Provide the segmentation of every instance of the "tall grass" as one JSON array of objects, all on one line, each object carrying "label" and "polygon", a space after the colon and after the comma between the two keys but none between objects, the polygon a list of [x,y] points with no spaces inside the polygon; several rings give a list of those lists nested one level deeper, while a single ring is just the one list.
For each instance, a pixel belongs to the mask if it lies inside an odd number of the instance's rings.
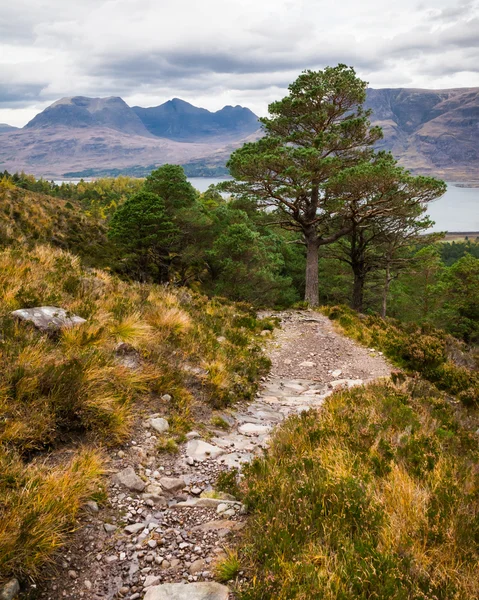
[{"label": "tall grass", "polygon": [[[79,506],[92,488],[84,482],[91,477],[93,487],[101,470],[99,458],[79,453],[70,465],[64,465],[53,471],[35,466],[29,460],[39,452],[51,451],[68,441],[82,439],[90,444],[113,445],[125,440],[137,413],[164,410],[163,394],[172,396],[167,415],[173,429],[179,436],[188,430],[194,417],[195,401],[202,401],[214,406],[223,406],[233,401],[253,397],[259,378],[268,364],[261,351],[259,332],[269,323],[258,322],[251,307],[233,305],[220,299],[211,300],[186,290],[174,290],[154,285],[126,283],[106,272],[92,269],[85,270],[77,256],[48,246],[37,246],[31,249],[12,247],[0,251],[0,463],[3,467],[0,477],[0,579],[14,574],[35,576],[64,540],[64,534],[72,525]],[[42,305],[58,306],[86,318],[86,323],[54,334],[41,333],[27,323],[20,323],[11,317],[11,310]],[[124,348],[135,356],[134,364],[127,364],[122,353]],[[58,534],[52,525],[58,521]]]},{"label": "tall grass", "polygon": [[428,383],[415,380],[397,387],[388,381],[333,394],[320,412],[312,411],[289,419],[275,435],[265,458],[256,460],[246,471],[243,497],[251,512],[247,530],[239,549],[241,567],[248,572],[249,583],[239,592],[242,600],[339,599],[457,599],[472,600],[479,597],[477,566],[479,558],[479,474],[477,468],[479,455],[477,435],[462,427],[453,409]]}]

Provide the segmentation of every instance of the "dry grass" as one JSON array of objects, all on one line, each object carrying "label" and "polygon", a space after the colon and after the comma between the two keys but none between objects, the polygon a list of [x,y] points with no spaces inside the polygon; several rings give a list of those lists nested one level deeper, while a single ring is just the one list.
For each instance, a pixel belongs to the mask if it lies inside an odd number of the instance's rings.
[{"label": "dry grass", "polygon": [[247,531],[239,549],[241,568],[247,571],[250,582],[239,591],[241,600],[302,599],[320,598],[330,600],[377,599],[472,600],[479,597],[479,581],[475,572],[479,558],[479,490],[477,418],[469,413],[469,430],[460,425],[466,415],[459,415],[428,383],[410,380],[399,387],[387,382],[333,394],[319,414],[314,411],[289,419],[277,433],[265,458],[256,460],[247,471],[243,487],[244,499],[252,512]]},{"label": "dry grass", "polygon": [[[268,363],[261,354],[258,334],[267,325],[256,320],[251,308],[232,305],[219,299],[212,301],[186,290],[173,290],[146,284],[128,284],[103,271],[83,269],[80,260],[67,252],[47,246],[38,246],[31,249],[13,247],[0,251],[0,463],[14,475],[0,476],[0,578],[14,574],[35,576],[63,542],[67,531],[72,528],[78,508],[96,484],[101,467],[99,458],[81,452],[71,465],[64,465],[53,471],[33,465],[29,460],[33,453],[49,451],[72,439],[84,439],[90,444],[115,444],[126,439],[137,409],[157,412],[160,407],[160,396],[167,393],[172,396],[169,418],[175,439],[165,439],[165,448],[171,450],[189,428],[192,420],[193,391],[197,399],[218,407],[232,401],[251,397]],[[86,319],[86,323],[54,335],[43,334],[27,324],[15,321],[10,315],[12,310],[42,305],[59,306]],[[116,349],[121,342],[136,356],[136,367],[128,366]]]}]

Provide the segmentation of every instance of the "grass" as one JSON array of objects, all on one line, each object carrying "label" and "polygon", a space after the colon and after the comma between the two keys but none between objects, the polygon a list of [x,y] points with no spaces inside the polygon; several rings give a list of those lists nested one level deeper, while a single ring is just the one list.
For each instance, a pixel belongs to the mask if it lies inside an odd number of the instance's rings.
[{"label": "grass", "polygon": [[[91,447],[114,445],[125,441],[136,415],[164,410],[163,394],[169,394],[168,413],[172,436],[165,441],[165,451],[174,451],[194,421],[195,404],[205,403],[213,407],[223,407],[237,400],[253,397],[260,377],[269,364],[262,354],[260,332],[268,324],[256,319],[252,307],[234,305],[222,299],[211,300],[187,290],[173,290],[154,285],[124,282],[104,271],[83,268],[79,258],[65,251],[48,246],[24,247],[13,246],[0,251],[0,465],[12,464],[15,475],[0,476],[0,581],[13,575],[37,577],[45,563],[50,562],[72,528],[80,505],[96,485],[101,468],[101,458],[84,461],[80,450],[70,465],[62,462],[54,469],[38,466],[32,459],[49,455],[67,444],[74,448],[80,440]],[[11,317],[11,310],[42,305],[59,306],[86,319],[86,323],[54,335],[41,333],[28,324],[18,322]],[[125,362],[125,348],[128,355],[137,358],[133,368]],[[58,522],[59,534],[48,535],[53,521]],[[49,485],[56,494],[48,496]],[[62,491],[70,481],[68,493]]]},{"label": "grass", "polygon": [[249,583],[238,590],[240,600],[308,600],[315,597],[327,600],[372,599],[472,600],[479,597],[477,570],[479,555],[479,509],[478,440],[472,428],[477,428],[477,415],[468,414],[471,428],[464,428],[460,413],[432,386],[423,380],[413,379],[397,386],[388,381],[333,394],[320,412],[313,411],[291,418],[278,430],[265,457],[257,459],[246,469],[242,496],[252,514],[238,550],[241,568],[247,575]]},{"label": "grass", "polygon": [[322,312],[338,324],[344,333],[366,346],[380,350],[396,365],[412,373],[417,373],[422,377],[435,384],[438,388],[456,396],[464,404],[470,406],[479,404],[479,356],[476,351],[469,351],[465,345],[443,331],[428,325],[419,325],[412,323],[403,323],[394,319],[383,319],[377,316],[362,316],[345,306],[323,307]]}]

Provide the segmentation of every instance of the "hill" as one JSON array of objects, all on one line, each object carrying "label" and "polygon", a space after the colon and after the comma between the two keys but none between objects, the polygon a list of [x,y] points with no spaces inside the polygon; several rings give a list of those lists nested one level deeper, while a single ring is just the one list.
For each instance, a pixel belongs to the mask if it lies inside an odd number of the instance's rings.
[{"label": "hill", "polygon": [[383,128],[384,139],[377,145],[381,148],[392,151],[401,164],[417,173],[431,174],[450,180],[478,179],[477,166],[479,162],[479,138],[477,134],[479,123],[479,88],[464,88],[445,90],[399,89],[369,89],[366,106],[373,110],[372,121]]}]

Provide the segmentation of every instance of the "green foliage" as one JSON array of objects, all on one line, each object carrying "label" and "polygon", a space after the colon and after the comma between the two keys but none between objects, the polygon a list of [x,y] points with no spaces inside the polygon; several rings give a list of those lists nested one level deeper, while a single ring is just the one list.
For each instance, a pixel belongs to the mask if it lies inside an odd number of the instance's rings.
[{"label": "green foliage", "polygon": [[150,277],[157,282],[167,281],[171,259],[171,254],[177,246],[179,238],[179,232],[167,214],[163,200],[158,196],[150,192],[142,191],[127,200],[113,215],[108,232],[109,238],[115,242],[124,253],[127,273],[132,272],[140,279]]},{"label": "green foliage", "polygon": [[231,495],[238,499],[242,496],[240,488],[238,481],[238,470],[234,468],[227,471],[223,471],[219,474],[215,485],[216,489],[220,491]]},{"label": "green foliage", "polygon": [[357,313],[343,306],[326,307],[322,310],[330,319],[338,322],[344,332],[364,345],[381,350],[394,363],[412,372],[417,372],[423,377],[435,384],[439,389],[444,390],[456,396],[467,404],[479,404],[479,373],[472,357],[469,362],[473,368],[468,368],[453,362],[453,348],[458,355],[463,352],[467,356],[465,345],[445,333],[428,325],[421,326],[411,323],[402,323],[396,320],[371,316],[360,318]]},{"label": "green foliage", "polygon": [[478,443],[474,433],[463,427],[454,409],[427,384],[416,379],[397,388],[388,381],[333,394],[320,411],[311,411],[288,419],[276,432],[264,458],[257,458],[245,471],[245,500],[250,512],[246,533],[239,543],[240,568],[248,574],[248,582],[237,590],[241,600],[300,599],[350,600],[376,598],[403,600],[418,598],[430,600],[453,598],[472,600],[479,595],[476,567],[479,556],[479,496],[476,464],[479,457]]},{"label": "green foliage", "polygon": [[166,210],[170,213],[175,210],[192,206],[198,197],[198,193],[188,181],[182,167],[178,165],[165,164],[154,171],[145,179],[144,186],[145,190],[161,197],[165,205]]}]

